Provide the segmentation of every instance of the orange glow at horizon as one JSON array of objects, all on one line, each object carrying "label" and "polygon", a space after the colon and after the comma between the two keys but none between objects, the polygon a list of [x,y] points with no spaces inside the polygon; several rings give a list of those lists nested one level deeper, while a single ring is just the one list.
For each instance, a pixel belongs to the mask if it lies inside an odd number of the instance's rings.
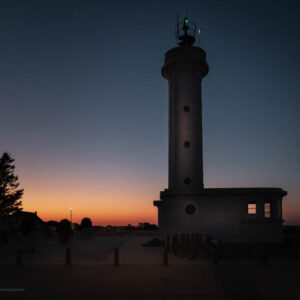
[{"label": "orange glow at horizon", "polygon": [[108,195],[103,194],[98,197],[94,197],[91,195],[86,195],[85,198],[86,199],[79,197],[83,195],[69,195],[69,197],[61,196],[59,197],[54,195],[44,196],[42,199],[38,197],[39,193],[35,192],[35,195],[30,196],[28,195],[23,197],[23,209],[26,211],[37,211],[39,217],[45,221],[54,220],[58,221],[65,218],[70,219],[70,206],[67,204],[72,204],[72,218],[74,223],[80,223],[83,217],[90,217],[94,225],[124,225],[131,224],[135,225],[141,222],[157,223],[157,213],[156,209],[152,204],[153,199],[150,199],[151,195],[143,199],[137,199],[128,195],[112,193]]},{"label": "orange glow at horizon", "polygon": [[[80,223],[83,217],[90,217],[94,225],[125,225],[129,224],[136,225],[140,222],[147,222],[157,224],[157,208],[153,206],[153,201],[158,199],[160,191],[168,185],[164,177],[154,176],[150,176],[143,170],[126,167],[120,168],[105,165],[100,167],[95,164],[94,165],[78,166],[69,166],[68,168],[54,169],[48,165],[45,169],[31,169],[30,174],[21,172],[23,168],[19,168],[20,179],[21,187],[24,188],[23,206],[23,210],[28,211],[37,211],[38,216],[45,221],[53,220],[58,221],[65,218],[70,219],[70,208],[72,208],[73,216],[73,222]],[[283,217],[285,220],[284,224],[300,224],[298,198],[297,191],[286,188],[288,191],[288,196],[283,198]],[[210,184],[206,187],[218,187],[218,184]]]},{"label": "orange glow at horizon", "polygon": [[81,174],[77,176],[73,174],[63,175],[59,176],[50,176],[30,178],[22,176],[22,181],[24,189],[24,195],[22,200],[24,211],[37,211],[38,216],[45,221],[53,220],[58,221],[65,218],[70,220],[70,208],[72,208],[72,221],[79,224],[84,217],[89,217],[92,221],[94,225],[125,225],[129,224],[136,225],[141,222],[157,223],[157,208],[153,206],[153,202],[159,194],[160,187],[155,188],[140,181],[138,185],[132,177],[115,178],[113,187],[105,180],[92,175],[86,177],[82,181]]}]

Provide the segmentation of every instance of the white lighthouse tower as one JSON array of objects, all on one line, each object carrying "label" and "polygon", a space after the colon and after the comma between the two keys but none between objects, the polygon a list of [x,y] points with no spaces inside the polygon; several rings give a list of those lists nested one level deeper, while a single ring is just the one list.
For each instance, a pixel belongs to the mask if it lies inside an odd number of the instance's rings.
[{"label": "white lighthouse tower", "polygon": [[[169,189],[199,189],[203,188],[203,163],[202,128],[202,110],[201,87],[202,79],[208,72],[208,66],[206,62],[206,54],[201,48],[192,46],[195,41],[194,36],[189,34],[190,26],[188,19],[184,18],[182,29],[177,31],[178,42],[180,46],[172,49],[166,53],[164,65],[162,69],[162,76],[168,80],[169,84]],[[193,27],[192,32],[197,28]]]},{"label": "white lighthouse tower", "polygon": [[194,46],[196,30],[196,26],[185,17],[182,23],[177,24],[176,34],[178,46],[170,50],[166,53],[161,75],[169,82],[169,155],[168,188],[160,193],[160,200],[154,201],[154,205],[158,207],[158,223],[161,234],[199,233],[208,234],[216,238],[234,237],[239,241],[246,239],[257,239],[279,241],[282,237],[282,199],[287,193],[280,188],[224,188],[210,189],[204,188],[203,177],[202,109],[202,79],[208,74],[208,68],[205,51],[199,47]]}]

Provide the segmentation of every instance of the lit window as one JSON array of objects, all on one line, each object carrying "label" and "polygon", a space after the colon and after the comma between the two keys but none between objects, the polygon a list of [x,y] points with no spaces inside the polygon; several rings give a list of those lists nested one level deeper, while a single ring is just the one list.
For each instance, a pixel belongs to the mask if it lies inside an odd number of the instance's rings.
[{"label": "lit window", "polygon": [[270,218],[271,216],[271,203],[264,203],[264,217],[266,218]]},{"label": "lit window", "polygon": [[248,203],[248,214],[256,214],[256,204],[254,203]]}]

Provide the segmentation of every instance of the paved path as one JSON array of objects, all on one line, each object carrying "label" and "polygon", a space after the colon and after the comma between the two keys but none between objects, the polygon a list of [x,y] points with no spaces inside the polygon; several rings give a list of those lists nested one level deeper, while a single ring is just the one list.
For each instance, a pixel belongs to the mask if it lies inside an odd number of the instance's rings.
[{"label": "paved path", "polygon": [[[212,265],[210,261],[200,259],[193,261],[171,254],[169,258],[170,266],[162,266],[162,248],[142,247],[141,245],[148,238],[136,238],[124,239],[113,238],[105,244],[110,250],[98,260],[95,253],[99,253],[103,243],[98,240],[90,242],[88,251],[84,246],[74,248],[78,258],[74,257],[72,266],[68,267],[54,260],[45,264],[29,264],[29,260],[23,267],[5,264],[0,266],[0,299],[64,299],[68,298],[77,299],[173,299],[242,299],[273,299],[300,299],[300,262],[286,261],[282,262],[276,261],[267,266],[263,266],[254,261],[221,261],[219,265]],[[112,249],[114,245],[120,245],[120,266],[112,266],[113,257]],[[1,291],[1,288],[17,288],[25,290],[16,292]],[[96,257],[85,258],[93,253]]]},{"label": "paved path", "polygon": [[[72,259],[75,264],[80,265],[95,265],[107,263],[107,257],[111,254],[114,247],[119,247],[132,238],[128,235],[118,236],[104,236],[96,236],[91,239],[71,239],[70,243],[66,245],[59,243],[58,239],[44,240],[46,239],[40,239],[36,241],[36,252],[24,252],[23,257],[24,265],[64,265],[66,248],[72,248]],[[15,265],[16,261],[16,253],[19,245],[15,240],[10,243],[5,245],[0,245],[0,265]]]},{"label": "paved path", "polygon": [[[129,240],[120,247],[120,263],[125,265],[130,264],[144,264],[159,265],[163,264],[163,257],[164,247],[152,247],[142,246],[152,238],[146,237],[137,237]],[[189,259],[184,259],[180,256],[173,255],[169,255],[169,262],[172,266],[172,264],[194,264],[194,261],[188,260]],[[106,263],[111,263],[113,260],[113,253],[107,257]]]}]

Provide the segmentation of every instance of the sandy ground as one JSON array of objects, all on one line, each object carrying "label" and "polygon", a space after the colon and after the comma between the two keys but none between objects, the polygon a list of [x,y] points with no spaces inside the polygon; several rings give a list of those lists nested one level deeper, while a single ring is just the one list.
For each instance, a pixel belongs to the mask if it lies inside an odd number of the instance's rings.
[{"label": "sandy ground", "polygon": [[[269,265],[263,266],[257,261],[221,261],[217,266],[204,259],[204,255],[194,261],[170,254],[168,266],[162,265],[162,248],[146,247],[140,245],[150,237],[97,237],[90,240],[77,240],[71,242],[72,254],[72,266],[64,266],[65,248],[54,241],[43,243],[38,247],[36,253],[29,253],[24,256],[24,265],[20,267],[15,267],[15,258],[8,249],[13,249],[13,244],[6,248],[1,247],[0,272],[0,299],[148,299],[290,299],[300,299],[300,261],[271,261]],[[116,245],[120,247],[120,266],[113,266],[113,249]]]}]

